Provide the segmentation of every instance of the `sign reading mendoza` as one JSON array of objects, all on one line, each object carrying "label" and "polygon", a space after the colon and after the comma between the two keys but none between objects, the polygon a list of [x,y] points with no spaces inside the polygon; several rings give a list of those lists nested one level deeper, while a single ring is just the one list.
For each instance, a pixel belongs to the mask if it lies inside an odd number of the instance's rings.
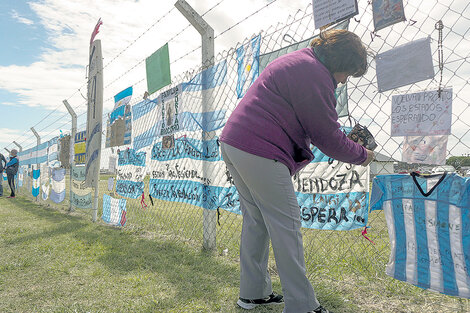
[{"label": "sign reading mendoza", "polygon": [[102,123],[103,99],[103,70],[101,44],[101,40],[95,40],[90,44],[89,64],[88,87],[87,129],[86,152],[86,168],[85,172],[86,176],[85,182],[87,186],[94,186],[98,184],[97,180],[99,175],[100,162]]},{"label": "sign reading mendoza", "polygon": [[126,149],[119,152],[117,172],[116,192],[121,196],[135,199],[142,195],[144,188],[144,183],[143,181],[145,174],[146,153],[144,151],[140,152],[137,152],[133,149]]},{"label": "sign reading mendoza", "polygon": [[311,151],[314,153],[314,160],[293,177],[294,186],[301,212],[302,226],[308,228],[332,230],[350,230],[360,228],[366,225],[368,216],[367,203],[369,196],[369,167],[348,164],[334,160],[325,155],[319,149],[315,148]]}]

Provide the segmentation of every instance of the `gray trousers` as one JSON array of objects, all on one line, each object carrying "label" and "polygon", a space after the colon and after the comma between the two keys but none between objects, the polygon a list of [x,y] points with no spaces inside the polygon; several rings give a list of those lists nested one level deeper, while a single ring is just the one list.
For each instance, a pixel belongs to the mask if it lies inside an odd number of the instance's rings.
[{"label": "gray trousers", "polygon": [[267,269],[269,253],[269,240],[271,240],[278,273],[280,277],[285,303],[284,313],[305,313],[319,307],[313,288],[306,275],[302,236],[300,230],[301,225],[300,212],[291,177],[288,168],[280,162],[256,156],[243,151],[221,142],[222,156],[234,180],[235,185],[238,191],[243,220],[240,249],[240,297],[250,299],[256,299],[265,297],[272,293],[271,279]]}]

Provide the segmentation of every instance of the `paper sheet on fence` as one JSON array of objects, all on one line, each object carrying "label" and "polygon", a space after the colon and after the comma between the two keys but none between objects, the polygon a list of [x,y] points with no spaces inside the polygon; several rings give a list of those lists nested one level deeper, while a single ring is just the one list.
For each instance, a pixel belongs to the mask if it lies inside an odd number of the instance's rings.
[{"label": "paper sheet on fence", "polygon": [[452,89],[444,89],[439,96],[438,90],[432,90],[392,96],[391,132],[391,136],[422,136],[447,135],[451,135],[452,111]]},{"label": "paper sheet on fence", "polygon": [[357,0],[338,0],[334,1],[328,0],[313,0],[313,14],[315,25],[315,29],[319,29],[321,27],[327,25],[331,23],[338,22],[342,20],[353,16],[358,14]]},{"label": "paper sheet on fence", "polygon": [[379,92],[381,92],[408,85],[434,77],[434,72],[431,49],[429,37],[407,43],[377,55],[375,59],[376,61],[376,71],[378,87]]},{"label": "paper sheet on fence", "polygon": [[146,69],[147,89],[149,94],[152,94],[157,91],[171,83],[170,65],[169,58],[169,51],[168,42],[166,44],[153,53],[153,54],[146,59]]},{"label": "paper sheet on fence", "polygon": [[75,137],[74,146],[74,159],[75,165],[78,165],[85,164],[86,160],[86,131],[81,131],[77,133],[76,133]]}]

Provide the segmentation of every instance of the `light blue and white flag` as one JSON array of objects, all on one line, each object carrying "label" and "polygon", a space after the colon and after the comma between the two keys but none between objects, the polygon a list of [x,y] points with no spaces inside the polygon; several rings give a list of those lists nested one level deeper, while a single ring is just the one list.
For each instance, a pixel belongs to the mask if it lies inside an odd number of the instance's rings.
[{"label": "light blue and white flag", "polygon": [[242,98],[245,94],[248,89],[253,83],[259,75],[259,61],[260,51],[261,35],[256,35],[258,36],[252,38],[249,43],[240,47],[236,49],[238,67],[237,71],[238,73],[238,77],[236,89],[237,95],[238,98]]},{"label": "light blue and white flag", "polygon": [[39,145],[29,149],[23,151],[19,153],[18,152],[18,157],[21,162],[22,165],[40,164],[48,161],[48,146],[49,144],[50,143],[46,142]]},{"label": "light blue and white flag", "polygon": [[33,197],[37,197],[39,195],[40,187],[40,171],[34,163],[33,165],[33,178],[32,189],[32,193]]},{"label": "light blue and white flag", "polygon": [[206,90],[214,88],[220,86],[226,82],[227,70],[227,60],[223,60],[215,65],[208,68],[197,74],[192,78],[188,82],[182,83],[181,87],[183,92],[190,92]]},{"label": "light blue and white flag", "polygon": [[[134,149],[138,150],[148,147],[152,147],[154,142],[161,140],[161,136],[173,133],[178,137],[178,132],[204,131],[209,132],[220,129],[225,125],[226,119],[225,109],[221,108],[205,108],[209,111],[203,111],[202,98],[202,92],[208,90],[212,90],[213,101],[210,103],[221,103],[226,101],[225,97],[223,92],[216,91],[227,82],[227,60],[223,60],[215,65],[198,73],[187,82],[185,82],[162,93],[156,98],[152,100],[146,99],[137,104],[132,107],[132,144]],[[171,92],[177,87],[179,92],[173,94],[173,101],[169,101]],[[175,106],[175,94],[178,96],[178,107]],[[162,99],[166,101],[166,105],[162,105]]]},{"label": "light blue and white flag", "polygon": [[128,105],[132,97],[133,91],[133,87],[131,86],[123,90],[114,96],[115,106],[114,104],[114,109],[115,109],[123,105]]},{"label": "light blue and white flag", "polygon": [[126,199],[115,199],[108,195],[104,194],[103,197],[103,210],[102,219],[105,223],[116,226],[125,226],[126,220]]},{"label": "light blue and white flag", "polygon": [[470,178],[463,178],[454,173],[425,176],[403,174],[387,175],[380,175],[374,178],[370,202],[371,210],[384,210],[390,241],[391,254],[385,271],[387,275],[422,288],[439,292],[444,294],[466,298],[470,298]]}]

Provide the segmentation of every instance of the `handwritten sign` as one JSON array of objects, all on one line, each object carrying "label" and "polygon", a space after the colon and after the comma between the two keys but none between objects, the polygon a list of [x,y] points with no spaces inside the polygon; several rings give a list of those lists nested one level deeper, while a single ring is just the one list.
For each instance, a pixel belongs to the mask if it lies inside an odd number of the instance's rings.
[{"label": "handwritten sign", "polygon": [[313,14],[314,18],[315,28],[318,29],[323,26],[327,25],[331,23],[335,23],[340,21],[351,17],[358,14],[358,9],[357,0],[313,0]]},{"label": "handwritten sign", "polygon": [[71,190],[72,196],[72,206],[83,209],[87,209],[91,208],[92,200],[92,194],[91,196],[92,189],[86,186],[85,181],[86,174],[85,173],[85,166],[73,166],[71,171],[72,179],[72,186]]},{"label": "handwritten sign", "polygon": [[311,151],[313,151],[315,157],[313,161],[293,177],[293,182],[301,212],[302,226],[308,228],[338,230],[349,230],[364,227],[367,222],[368,213],[367,208],[368,203],[369,173],[369,167],[366,167],[344,163],[329,158],[316,148]]},{"label": "handwritten sign", "polygon": [[133,149],[127,149],[122,151],[119,151],[116,182],[116,192],[123,197],[136,198],[143,194],[144,188],[144,184],[143,180],[146,173],[146,152],[137,152]]},{"label": "handwritten sign", "polygon": [[444,135],[451,135],[452,105],[452,89],[446,89],[441,92],[440,98],[437,90],[419,92],[415,93],[392,96],[391,132],[391,136],[421,136]]}]

